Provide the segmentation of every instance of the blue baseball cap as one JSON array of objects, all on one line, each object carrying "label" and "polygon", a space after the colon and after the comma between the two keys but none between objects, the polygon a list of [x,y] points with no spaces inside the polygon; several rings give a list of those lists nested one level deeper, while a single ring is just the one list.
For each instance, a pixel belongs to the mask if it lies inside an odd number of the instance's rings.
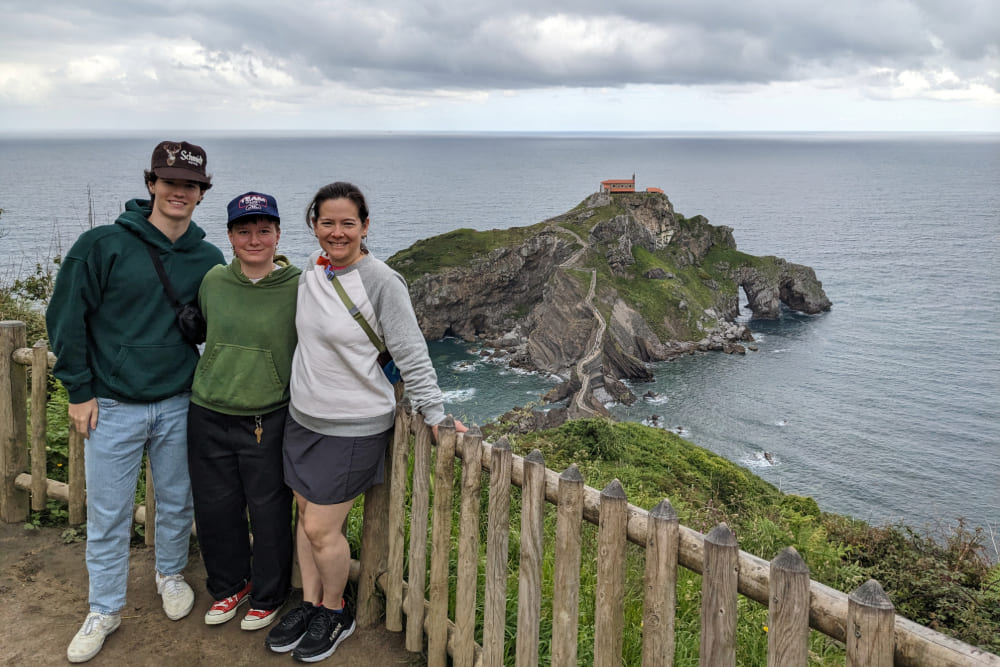
[{"label": "blue baseball cap", "polygon": [[231,228],[233,224],[242,218],[249,216],[267,216],[273,219],[276,223],[281,223],[275,198],[269,195],[257,192],[248,192],[234,198],[228,205],[228,220],[227,227]]}]

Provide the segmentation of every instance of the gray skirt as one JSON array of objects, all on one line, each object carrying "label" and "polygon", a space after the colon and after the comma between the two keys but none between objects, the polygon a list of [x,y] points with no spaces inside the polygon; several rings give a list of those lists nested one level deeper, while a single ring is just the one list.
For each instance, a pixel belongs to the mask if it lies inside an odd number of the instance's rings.
[{"label": "gray skirt", "polygon": [[284,480],[287,485],[310,502],[320,505],[340,504],[355,499],[372,486],[384,482],[385,454],[393,433],[393,428],[375,435],[359,437],[342,437],[319,434],[301,425],[289,414],[285,423],[283,453]]}]

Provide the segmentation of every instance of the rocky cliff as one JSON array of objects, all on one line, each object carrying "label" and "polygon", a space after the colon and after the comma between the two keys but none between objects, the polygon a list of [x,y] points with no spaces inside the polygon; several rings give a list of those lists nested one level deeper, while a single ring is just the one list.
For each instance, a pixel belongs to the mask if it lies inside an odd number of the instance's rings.
[{"label": "rocky cliff", "polygon": [[667,196],[655,193],[593,194],[573,210],[532,226],[483,232],[463,229],[422,241],[390,258],[389,264],[405,275],[424,336],[431,340],[450,335],[483,342],[507,353],[512,364],[554,372],[569,382],[556,396],[572,394],[569,417],[600,413],[606,400],[631,400],[631,394],[619,379],[649,379],[645,364],[700,350],[746,351],[740,343],[752,339],[744,326],[733,322],[738,314],[738,288],[743,287],[755,317],[778,318],[782,306],[810,314],[829,310],[831,305],[812,269],[774,257],[755,257],[737,251],[731,228],[712,225],[700,215],[689,219],[675,212]]}]

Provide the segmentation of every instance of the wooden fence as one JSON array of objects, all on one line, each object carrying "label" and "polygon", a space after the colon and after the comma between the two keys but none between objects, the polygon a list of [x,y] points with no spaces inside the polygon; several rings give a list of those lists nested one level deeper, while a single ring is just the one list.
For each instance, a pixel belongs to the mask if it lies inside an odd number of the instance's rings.
[{"label": "wooden fence", "polygon": [[[554,550],[550,651],[552,665],[578,664],[582,527],[587,522],[597,527],[597,548],[593,660],[600,667],[622,664],[627,542],[645,550],[642,665],[670,666],[674,658],[674,627],[678,565],[702,575],[700,665],[736,665],[736,626],[739,594],[768,607],[768,666],[808,664],[808,630],[816,630],[846,645],[847,665],[1000,666],[998,657],[899,617],[879,584],[872,579],[848,595],[811,580],[805,562],[791,546],[769,562],[740,550],[734,534],[722,523],[705,535],[683,526],[666,498],[650,511],[631,505],[617,479],[600,491],[587,486],[575,464],[560,474],[546,468],[538,450],[524,457],[514,455],[505,439],[485,443],[477,428],[458,435],[451,423],[441,426],[436,449],[429,429],[401,403],[397,410],[395,437],[387,456],[386,481],[365,495],[358,581],[357,619],[362,628],[384,622],[388,631],[406,631],[406,647],[413,652],[427,651],[428,665],[503,666],[507,636],[507,589],[512,487],[521,488],[515,665],[538,665],[545,549]],[[82,523],[85,513],[82,439],[71,436],[68,484],[47,479],[45,448],[45,393],[48,370],[54,360],[43,341],[28,349],[21,322],[0,321],[0,519],[7,522],[26,521],[29,509],[44,509],[48,497],[68,503],[70,524]],[[545,502],[556,505],[555,544],[544,545]],[[30,448],[27,430],[27,367],[32,367]],[[154,540],[144,506],[137,508],[136,519],[147,526],[147,541]],[[482,582],[481,641],[477,642],[477,596]],[[482,512],[486,510],[485,557],[480,543]],[[482,487],[483,472],[488,473],[488,490]]]}]

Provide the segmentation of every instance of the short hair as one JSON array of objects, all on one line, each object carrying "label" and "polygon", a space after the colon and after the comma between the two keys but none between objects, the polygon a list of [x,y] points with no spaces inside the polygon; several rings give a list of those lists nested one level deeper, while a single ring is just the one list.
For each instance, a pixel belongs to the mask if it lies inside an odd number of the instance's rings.
[{"label": "short hair", "polygon": [[[149,185],[155,183],[158,179],[157,175],[147,168],[144,172],[144,184]],[[198,182],[201,191],[204,192],[213,187],[211,182],[206,183]],[[208,176],[209,180],[212,176]]]}]

